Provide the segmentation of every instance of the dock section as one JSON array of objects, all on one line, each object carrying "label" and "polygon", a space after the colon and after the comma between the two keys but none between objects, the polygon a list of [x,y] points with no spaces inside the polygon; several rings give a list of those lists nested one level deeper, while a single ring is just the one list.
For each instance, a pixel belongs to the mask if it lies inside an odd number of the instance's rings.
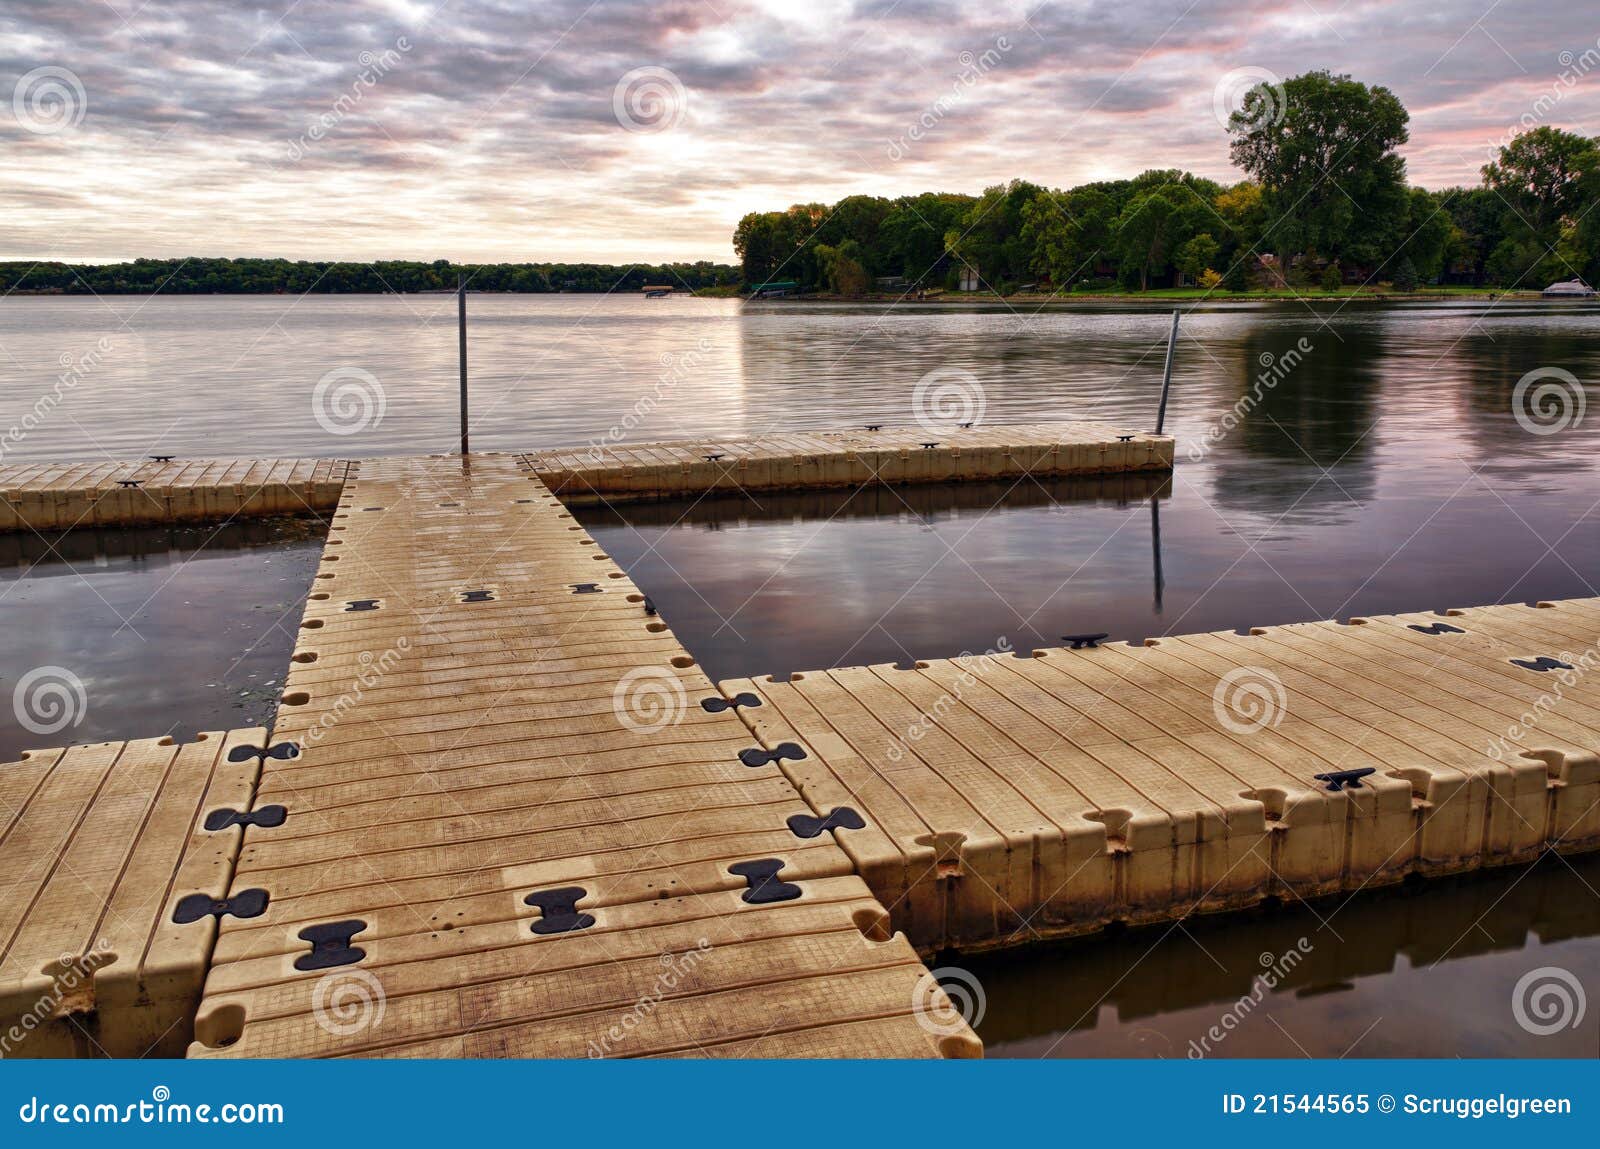
[{"label": "dock section", "polygon": [[[0,980],[0,1057],[114,1057],[181,1056],[193,1037],[192,1025],[216,934],[213,906],[227,894],[245,820],[252,817],[252,792],[266,732],[258,729],[204,734],[181,746],[166,738],[31,751],[18,762],[0,765]],[[269,823],[274,815],[257,811],[254,816]]]},{"label": "dock section", "polygon": [[[1104,475],[1171,470],[1173,439],[1086,421],[932,430],[919,427],[797,433],[753,438],[577,447],[512,455],[524,471],[539,478],[565,502],[666,499],[708,491],[801,490],[860,486],[984,480],[1013,482],[1027,477]],[[159,456],[140,462],[46,463],[0,465],[0,531],[68,531],[84,527],[154,525],[279,515],[324,514],[336,509],[345,482],[359,473],[361,462],[326,459],[187,459]],[[473,456],[484,463],[502,456]]]},{"label": "dock section", "polygon": [[810,809],[629,581],[546,488],[507,456],[370,462],[347,484],[308,603],[257,798],[286,808],[282,826],[248,829],[233,888],[267,891],[263,913],[224,917],[191,1056],[942,1056],[978,1054],[979,1045],[829,833],[811,826]]},{"label": "dock section", "polygon": [[775,434],[746,439],[712,439],[640,444],[606,443],[519,455],[520,462],[566,503],[662,499],[713,491],[789,490],[984,480],[1018,481],[1028,476],[1049,477],[1171,470],[1174,439],[1099,423],[1061,422],[1034,424],[931,429],[919,427]]},{"label": "dock section", "polygon": [[980,948],[1254,903],[1268,896],[1305,898],[1398,881],[1407,875],[1456,872],[1600,845],[1600,630],[1600,602],[1572,601],[1389,616],[1150,640],[1144,647],[1112,642],[1005,655],[795,674],[789,682],[732,680],[719,687],[747,723],[818,816],[862,822],[838,840],[899,928],[921,949]]},{"label": "dock section", "polygon": [[316,459],[245,460],[227,459],[185,460],[163,457],[142,462],[51,463],[0,465],[0,531],[62,531],[99,526],[153,525],[224,520],[229,518],[326,513],[336,508],[343,485],[357,465],[348,461]]}]

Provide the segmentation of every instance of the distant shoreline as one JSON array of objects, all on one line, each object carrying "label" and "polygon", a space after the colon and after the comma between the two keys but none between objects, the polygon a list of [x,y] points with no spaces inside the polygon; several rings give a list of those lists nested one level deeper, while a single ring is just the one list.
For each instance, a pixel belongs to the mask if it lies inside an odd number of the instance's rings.
[{"label": "distant shoreline", "polygon": [[[1298,303],[1310,306],[1356,303],[1367,305],[1511,300],[1516,302],[1593,303],[1600,300],[1547,297],[1537,290],[1518,291],[1484,288],[1462,288],[1409,292],[1360,290],[1333,292],[1319,290],[1233,293],[1183,289],[1160,289],[1142,293],[1015,293],[1010,295],[942,292],[924,297],[894,293],[872,293],[853,297],[823,292],[759,298],[721,288],[674,291],[669,299],[731,299],[777,305],[883,306],[975,306],[1022,305],[1069,310],[1106,306],[1250,303]],[[193,298],[278,298],[311,294],[324,298],[360,298],[454,296],[455,290],[299,293],[291,291],[249,292],[188,292],[129,290],[95,292],[54,289],[12,289],[7,296],[61,298],[93,300],[105,296]],[[468,294],[479,296],[644,298],[638,291],[522,291],[469,289]]]},{"label": "distant shoreline", "polygon": [[[1160,304],[1254,302],[1345,303],[1407,303],[1510,299],[1522,302],[1546,300],[1540,291],[1511,291],[1495,288],[1455,288],[1451,289],[1409,292],[1360,290],[1332,292],[1309,289],[1302,292],[1280,291],[1273,292],[1257,291],[1237,293],[1181,289],[1155,290],[1143,293],[1082,293],[1062,294],[1039,293],[987,294],[946,292],[921,298],[891,293],[875,293],[859,296],[816,293],[767,299],[761,302],[784,303],[872,304],[891,303],[934,305],[943,303],[1042,304],[1066,307],[1105,304]],[[1562,297],[1552,302],[1569,302]]]}]

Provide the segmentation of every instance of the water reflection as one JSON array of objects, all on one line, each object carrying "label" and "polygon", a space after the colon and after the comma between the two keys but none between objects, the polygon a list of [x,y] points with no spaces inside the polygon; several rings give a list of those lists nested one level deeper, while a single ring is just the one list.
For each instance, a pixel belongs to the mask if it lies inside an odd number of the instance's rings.
[{"label": "water reflection", "polygon": [[1600,1054],[1600,1011],[1589,1007],[1578,1022],[1542,1035],[1519,1024],[1512,1004],[1519,980],[1536,968],[1559,967],[1594,995],[1600,989],[1600,855],[1548,860],[1536,867],[1451,879],[1251,914],[1197,919],[1088,940],[950,960],[978,977],[987,996],[980,1032],[992,1057],[1596,1056]]},{"label": "water reflection", "polygon": [[893,662],[996,648],[1002,637],[1016,647],[1055,645],[1061,633],[1109,629],[1146,632],[1164,594],[1156,506],[1173,495],[1169,477],[1128,475],[1085,480],[867,488],[859,491],[717,496],[698,500],[579,509],[577,517],[652,597],[667,620],[713,678],[788,672],[846,663]]},{"label": "water reflection", "polygon": [[[0,761],[11,761],[24,749],[95,741],[171,735],[184,740],[199,731],[261,724],[270,720],[293,645],[301,609],[320,555],[323,524],[314,520],[258,520],[219,527],[86,530],[63,535],[0,534],[0,605],[7,619],[5,655],[0,668]],[[86,706],[59,729],[26,727],[27,709],[12,704],[16,685],[30,670],[55,666],[83,683]]]}]

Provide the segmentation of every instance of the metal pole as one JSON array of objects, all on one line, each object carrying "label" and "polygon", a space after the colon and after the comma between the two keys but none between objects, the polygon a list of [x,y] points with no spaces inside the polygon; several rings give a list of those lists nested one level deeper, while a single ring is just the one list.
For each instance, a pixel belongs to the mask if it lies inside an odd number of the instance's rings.
[{"label": "metal pole", "polygon": [[460,415],[460,452],[465,457],[469,452],[468,419],[468,378],[465,273],[458,272],[458,307]]},{"label": "metal pole", "polygon": [[1173,314],[1166,355],[1162,388],[1155,434],[1162,435],[1175,354],[1175,346],[1179,323],[1180,313],[1175,310]]}]

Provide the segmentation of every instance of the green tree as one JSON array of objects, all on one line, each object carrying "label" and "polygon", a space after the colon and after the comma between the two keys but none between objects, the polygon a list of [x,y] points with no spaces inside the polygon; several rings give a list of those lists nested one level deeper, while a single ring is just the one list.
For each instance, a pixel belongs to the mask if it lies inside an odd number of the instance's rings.
[{"label": "green tree", "polygon": [[1594,139],[1548,126],[1521,133],[1501,148],[1496,160],[1483,167],[1484,185],[1506,205],[1501,221],[1502,238],[1488,260],[1490,274],[1505,284],[1532,280],[1535,286],[1579,273],[1577,267],[1590,262],[1587,237],[1593,233],[1580,227],[1596,197],[1600,155]]},{"label": "green tree", "polygon": [[1177,251],[1175,262],[1178,269],[1197,280],[1206,270],[1214,267],[1222,245],[1208,232],[1201,232],[1188,239]]},{"label": "green tree", "polygon": [[1293,266],[1293,257],[1314,249],[1325,257],[1370,268],[1389,256],[1401,239],[1406,202],[1404,161],[1394,149],[1408,141],[1408,113],[1389,88],[1364,85],[1347,76],[1316,70],[1285,81],[1280,91],[1263,84],[1247,94],[1241,109],[1230,118],[1231,158],[1261,185],[1267,220],[1265,243],[1277,250],[1285,267]]}]

